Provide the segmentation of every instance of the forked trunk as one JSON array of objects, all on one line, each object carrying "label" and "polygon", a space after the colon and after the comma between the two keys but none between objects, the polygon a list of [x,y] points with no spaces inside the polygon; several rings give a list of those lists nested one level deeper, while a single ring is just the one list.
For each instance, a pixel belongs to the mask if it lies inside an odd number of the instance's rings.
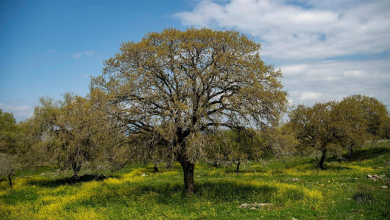
[{"label": "forked trunk", "polygon": [[11,175],[8,175],[8,177],[9,183],[11,188],[13,188]]},{"label": "forked trunk", "polygon": [[77,162],[72,162],[73,177],[74,179],[78,179],[79,178],[78,174],[81,168],[81,164]]},{"label": "forked trunk", "polygon": [[324,168],[324,164],[326,157],[326,149],[322,149],[321,152],[321,157],[319,163],[319,168],[322,170],[326,169]]},{"label": "forked trunk", "polygon": [[239,170],[240,162],[237,162],[237,166],[236,173],[239,173]]},{"label": "forked trunk", "polygon": [[184,181],[185,189],[187,193],[191,194],[195,193],[194,176],[194,172],[195,164],[190,162],[189,160],[184,160],[179,163],[181,163],[184,174]]}]

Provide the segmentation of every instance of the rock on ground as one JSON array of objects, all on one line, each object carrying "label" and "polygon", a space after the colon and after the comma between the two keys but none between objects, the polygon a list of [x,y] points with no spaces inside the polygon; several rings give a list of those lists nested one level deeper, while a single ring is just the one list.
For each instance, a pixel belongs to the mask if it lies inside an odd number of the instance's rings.
[{"label": "rock on ground", "polygon": [[271,203],[257,203],[249,204],[245,203],[241,205],[237,208],[244,208],[255,209],[259,207],[271,206],[275,205]]}]

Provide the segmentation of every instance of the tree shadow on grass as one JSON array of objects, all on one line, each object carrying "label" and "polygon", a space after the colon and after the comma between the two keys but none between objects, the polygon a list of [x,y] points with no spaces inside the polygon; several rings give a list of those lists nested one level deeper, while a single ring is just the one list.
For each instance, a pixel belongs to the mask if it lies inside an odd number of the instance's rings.
[{"label": "tree shadow on grass", "polygon": [[326,170],[333,171],[339,171],[348,170],[352,170],[353,168],[343,166],[327,165],[326,168]]},{"label": "tree shadow on grass", "polygon": [[207,182],[201,183],[197,185],[197,192],[196,196],[204,198],[212,201],[216,203],[223,202],[223,203],[228,202],[240,201],[247,202],[269,202],[274,194],[277,190],[277,188],[272,186],[264,185],[260,185],[242,184],[230,181],[222,182]]},{"label": "tree shadow on grass", "polygon": [[36,185],[42,187],[46,187],[53,188],[64,185],[69,185],[79,183],[94,181],[101,181],[107,178],[116,178],[114,177],[106,177],[108,176],[85,174],[87,175],[79,176],[76,180],[72,177],[66,177],[58,179],[42,179],[29,181],[30,186],[31,185]]},{"label": "tree shadow on grass", "polygon": [[[365,160],[369,159],[373,159],[382,155],[386,154],[390,154],[390,147],[372,147],[370,148],[360,149],[354,150],[352,157],[349,157],[347,152],[341,156],[348,162],[353,162]],[[340,161],[338,158],[338,156],[331,156],[333,157],[329,157],[327,161]]]},{"label": "tree shadow on grass", "polygon": [[[348,158],[349,161],[356,161],[369,159],[373,159],[382,155],[386,154],[390,154],[390,147],[372,147],[374,148],[363,149],[359,149],[355,151],[351,158]],[[347,156],[346,154],[345,156]]]},{"label": "tree shadow on grass", "polygon": [[187,194],[185,193],[183,184],[176,183],[172,183],[144,185],[133,186],[129,188],[119,188],[102,190],[101,192],[90,197],[80,200],[75,203],[71,204],[66,208],[70,210],[74,207],[98,207],[96,206],[110,207],[115,204],[116,205],[131,206],[133,202],[142,204],[146,201],[151,204],[182,206],[184,204],[190,204],[199,201],[207,201],[215,204],[224,203],[243,203],[266,202],[270,202],[277,192],[277,188],[272,186],[262,185],[241,184],[233,181],[214,182],[208,181],[196,184],[196,194]]}]

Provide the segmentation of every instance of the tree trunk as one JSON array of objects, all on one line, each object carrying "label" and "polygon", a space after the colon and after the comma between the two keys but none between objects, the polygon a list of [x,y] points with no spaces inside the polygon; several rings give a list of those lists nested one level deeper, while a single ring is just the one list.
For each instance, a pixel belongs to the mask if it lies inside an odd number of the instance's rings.
[{"label": "tree trunk", "polygon": [[237,162],[237,166],[236,173],[239,173],[239,170],[240,162]]},{"label": "tree trunk", "polygon": [[173,164],[175,164],[171,161],[168,161],[166,165],[167,170],[168,169],[172,169],[173,168]]},{"label": "tree trunk", "polygon": [[158,171],[158,164],[156,161],[154,164],[154,173],[157,173]]},{"label": "tree trunk", "polygon": [[78,174],[81,168],[81,164],[76,162],[72,162],[73,177],[75,180],[79,178]]},{"label": "tree trunk", "polygon": [[351,145],[348,150],[349,150],[348,154],[349,158],[351,158],[353,153],[353,148]]},{"label": "tree trunk", "polygon": [[218,168],[218,162],[216,161],[214,161],[212,165],[212,167]]},{"label": "tree trunk", "polygon": [[13,188],[11,175],[8,175],[8,177],[9,183],[11,188]]},{"label": "tree trunk", "polygon": [[195,188],[194,179],[194,175],[195,163],[192,163],[189,159],[187,154],[187,150],[186,146],[185,139],[189,134],[189,132],[185,132],[187,133],[185,134],[182,133],[182,129],[178,129],[177,133],[178,141],[177,143],[180,147],[180,151],[177,155],[177,159],[180,163],[182,167],[184,175],[184,184],[186,193],[190,194],[194,194],[196,192]]},{"label": "tree trunk", "polygon": [[184,174],[184,181],[185,189],[187,193],[191,194],[195,193],[195,189],[194,180],[193,175],[194,177],[194,172],[195,164],[190,162],[188,159],[186,160],[184,160],[180,161]]},{"label": "tree trunk", "polygon": [[321,157],[319,163],[319,168],[322,170],[326,169],[324,168],[324,164],[326,157],[326,149],[322,149],[321,152]]}]

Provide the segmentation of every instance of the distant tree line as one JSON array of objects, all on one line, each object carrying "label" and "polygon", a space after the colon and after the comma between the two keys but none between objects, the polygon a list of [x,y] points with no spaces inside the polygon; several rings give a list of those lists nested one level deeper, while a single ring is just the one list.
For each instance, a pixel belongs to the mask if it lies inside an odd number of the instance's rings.
[{"label": "distant tree line", "polygon": [[102,76],[92,77],[89,95],[82,97],[70,93],[64,94],[62,101],[43,96],[30,119],[17,123],[10,113],[0,111],[0,174],[6,177],[12,186],[12,177],[17,167],[36,166],[53,166],[60,170],[73,170],[72,179],[77,180],[82,169],[106,172],[122,169],[126,164],[141,162],[154,164],[154,172],[158,172],[159,163],[170,167],[174,161],[181,163],[184,176],[184,188],[189,193],[195,193],[194,174],[196,161],[204,161],[215,167],[236,164],[238,173],[241,164],[251,160],[258,161],[267,157],[281,158],[296,154],[321,154],[317,165],[321,169],[325,169],[324,163],[328,155],[348,151],[350,156],[368,140],[390,139],[390,117],[385,105],[373,97],[357,95],[347,97],[340,101],[317,103],[311,107],[300,105],[287,109],[287,96],[280,81],[282,73],[262,61],[258,53],[261,45],[235,31],[216,31],[209,29],[190,29],[183,31],[170,28],[160,33],[149,33],[139,43],[129,42],[122,44],[120,53],[106,61]]}]

